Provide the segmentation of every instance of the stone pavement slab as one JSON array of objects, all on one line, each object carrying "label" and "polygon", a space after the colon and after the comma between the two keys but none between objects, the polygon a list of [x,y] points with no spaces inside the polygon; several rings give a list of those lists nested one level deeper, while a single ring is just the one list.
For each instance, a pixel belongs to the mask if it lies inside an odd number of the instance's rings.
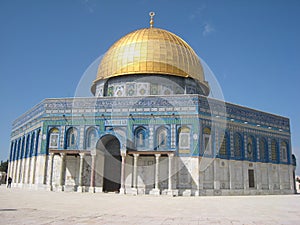
[{"label": "stone pavement slab", "polygon": [[113,194],[95,193],[77,193],[55,192],[36,190],[28,190],[16,188],[7,189],[2,185],[0,189],[0,224],[129,224],[165,224],[257,224],[261,225],[276,224],[300,224],[300,195],[237,196],[181,197],[153,196],[132,196]]}]

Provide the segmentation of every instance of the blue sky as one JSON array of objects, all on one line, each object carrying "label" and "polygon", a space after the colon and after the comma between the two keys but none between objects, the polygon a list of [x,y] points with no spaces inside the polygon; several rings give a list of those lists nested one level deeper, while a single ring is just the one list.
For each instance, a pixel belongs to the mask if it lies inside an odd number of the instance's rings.
[{"label": "blue sky", "polygon": [[0,113],[0,159],[4,160],[8,157],[11,126],[13,120],[44,99],[51,97],[73,97],[79,81],[87,67],[98,57],[103,54],[118,39],[131,31],[149,26],[149,11],[155,11],[155,26],[168,30],[178,35],[188,42],[201,58],[205,60],[219,81],[226,101],[289,117],[291,121],[293,150],[300,162],[300,102],[299,98],[300,70],[300,1],[284,0],[232,0],[180,1],[176,0],[144,1],[116,1],[72,0],[34,1],[0,0],[0,99],[2,103]]}]

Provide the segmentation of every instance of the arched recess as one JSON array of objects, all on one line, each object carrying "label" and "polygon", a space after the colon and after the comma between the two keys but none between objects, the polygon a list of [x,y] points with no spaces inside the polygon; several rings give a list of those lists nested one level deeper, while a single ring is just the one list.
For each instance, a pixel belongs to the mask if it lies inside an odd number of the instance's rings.
[{"label": "arched recess", "polygon": [[29,155],[29,151],[30,145],[29,146],[30,142],[30,135],[28,134],[26,139],[25,152],[25,157],[26,159]]},{"label": "arched recess", "polygon": [[59,146],[59,129],[57,128],[52,128],[51,130],[50,128],[49,135],[49,140],[48,147],[52,149],[57,149]]},{"label": "arched recess", "polygon": [[178,148],[181,149],[189,149],[190,147],[190,128],[186,126],[183,126],[179,128],[178,133]]},{"label": "arched recess", "polygon": [[276,140],[274,138],[271,142],[271,159],[273,162],[277,162],[278,160],[278,144]]},{"label": "arched recess", "polygon": [[168,132],[168,128],[163,126],[162,126],[158,128],[156,132],[156,145],[155,149],[158,150],[163,150],[168,149],[169,146],[168,135],[169,137]]},{"label": "arched recess", "polygon": [[281,161],[286,162],[288,161],[288,145],[286,141],[282,141],[280,145],[280,155]]},{"label": "arched recess", "polygon": [[96,128],[95,127],[91,127],[87,129],[86,133],[85,144],[85,148],[88,149],[94,149],[96,146],[98,138],[98,133]]},{"label": "arched recess", "polygon": [[109,134],[102,136],[97,143],[97,153],[100,157],[104,156],[104,162],[99,164],[101,165],[96,165],[97,168],[96,171],[98,170],[100,174],[103,174],[103,192],[119,192],[121,185],[121,161],[120,146],[120,142],[116,136]]},{"label": "arched recess", "polygon": [[38,156],[40,149],[39,150],[39,145],[40,139],[41,131],[39,128],[36,132],[35,148],[34,155],[34,156]]},{"label": "arched recess", "polygon": [[10,147],[9,161],[10,163],[12,160],[12,158],[14,146],[14,141],[12,141]]},{"label": "arched recess", "polygon": [[255,139],[253,136],[249,136],[247,139],[247,157],[249,160],[253,160],[252,161],[256,159],[256,151],[255,153],[256,147],[255,148],[256,144]]},{"label": "arched recess", "polygon": [[78,136],[78,132],[76,128],[72,127],[70,127],[67,131],[66,133],[65,146],[66,149],[77,149]]},{"label": "arched recess", "polygon": [[31,158],[33,155],[34,147],[35,133],[36,132],[32,132],[30,146],[30,154],[29,152]]},{"label": "arched recess", "polygon": [[230,141],[228,132],[225,132],[222,142],[219,152],[220,159],[221,158],[230,158]]},{"label": "arched recess", "polygon": [[260,161],[265,162],[267,162],[268,158],[267,155],[268,157],[268,147],[266,139],[263,137],[262,136],[259,140],[259,153]]},{"label": "arched recess", "polygon": [[25,135],[22,139],[22,143],[21,152],[20,159],[23,159],[25,155]]},{"label": "arched recess", "polygon": [[203,145],[202,146],[204,155],[212,155],[212,141],[211,128],[209,127],[205,127],[203,130],[203,134],[202,141]]},{"label": "arched recess", "polygon": [[21,156],[20,157],[21,153],[21,138],[19,138],[17,147],[16,156],[16,160],[19,160]]},{"label": "arched recess", "polygon": [[147,147],[147,143],[146,143],[148,136],[146,128],[142,126],[140,126],[136,128],[134,132],[135,148],[138,150],[145,149]]},{"label": "arched recess", "polygon": [[243,142],[241,134],[237,133],[235,133],[234,136],[234,157],[239,159],[242,158],[243,146]]}]

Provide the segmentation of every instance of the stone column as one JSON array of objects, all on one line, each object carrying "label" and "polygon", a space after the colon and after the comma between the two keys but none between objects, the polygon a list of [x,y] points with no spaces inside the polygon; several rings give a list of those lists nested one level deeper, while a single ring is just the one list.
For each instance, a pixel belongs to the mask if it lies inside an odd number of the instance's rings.
[{"label": "stone column", "polygon": [[278,179],[278,183],[279,187],[277,188],[281,189],[279,190],[284,189],[284,185],[283,185],[281,177],[281,172],[280,174],[281,168],[280,169],[281,165],[282,164],[277,164],[276,167],[277,167]]},{"label": "stone column", "polygon": [[76,190],[79,192],[83,192],[84,190],[82,179],[83,174],[84,162],[85,153],[79,153],[80,157],[79,173],[78,189]]},{"label": "stone column", "polygon": [[21,165],[22,161],[21,158],[18,158],[17,163],[16,179],[16,182],[18,186],[19,186],[19,185],[21,178],[21,169],[22,163]]},{"label": "stone column", "polygon": [[18,162],[16,158],[13,162],[13,168],[12,181],[13,183],[17,183],[17,174],[16,176],[17,172],[17,166]]},{"label": "stone column", "polygon": [[65,159],[66,153],[60,153],[61,159],[60,175],[59,190],[62,191],[65,189],[63,187],[64,183],[65,167]]},{"label": "stone column", "polygon": [[53,189],[52,183],[53,179],[53,165],[54,153],[50,153],[50,169],[49,167],[50,171],[49,184],[49,188],[51,192]]},{"label": "stone column", "polygon": [[172,179],[173,171],[173,164],[174,154],[172,153],[170,154],[168,154],[169,163],[168,164],[168,192],[167,194],[171,196],[175,196],[178,195],[178,191],[174,190],[173,187]]},{"label": "stone column", "polygon": [[90,183],[89,192],[90,192],[94,193],[95,191],[95,168],[96,164],[95,166],[96,162],[96,153],[92,152],[91,153],[92,160],[91,171]]},{"label": "stone column", "polygon": [[218,170],[219,164],[219,160],[215,158],[213,162],[213,166],[214,170],[213,174],[214,184],[214,188],[215,190],[219,190],[220,188],[219,173],[219,168]]},{"label": "stone column", "polygon": [[228,164],[229,176],[229,188],[230,190],[234,189],[234,180],[233,182],[234,178],[234,173],[232,169],[233,168],[232,161],[228,160]]},{"label": "stone column", "polygon": [[27,174],[27,184],[30,184],[31,170],[32,169],[31,164],[32,161],[31,156],[29,156],[28,161],[28,167],[27,171],[28,169]]},{"label": "stone column", "polygon": [[150,194],[155,195],[160,195],[160,191],[158,186],[159,180],[159,159],[161,155],[159,154],[155,154],[156,163],[155,164],[155,188],[150,191]]},{"label": "stone column", "polygon": [[158,184],[159,182],[159,162],[160,154],[155,154],[156,163],[155,168],[155,189],[158,190],[159,190]]},{"label": "stone column", "polygon": [[35,137],[33,143],[33,150],[32,154],[33,152],[32,159],[33,166],[32,169],[33,169],[32,173],[31,184],[35,184],[35,178],[36,170],[37,164],[36,166],[37,160],[37,155],[36,150],[37,152],[36,145],[36,141],[37,143],[36,137],[37,133],[35,131]]},{"label": "stone column", "polygon": [[133,154],[134,158],[133,169],[133,186],[132,190],[133,194],[137,194],[138,180],[137,167],[139,154]]},{"label": "stone column", "polygon": [[269,164],[268,167],[268,173],[269,189],[272,194],[274,190],[274,184],[273,179],[274,175],[273,175],[274,173],[272,164]]},{"label": "stone column", "polygon": [[254,171],[255,177],[256,189],[261,190],[262,188],[262,182],[261,167],[261,163],[254,163]]},{"label": "stone column", "polygon": [[125,164],[126,156],[126,152],[122,152],[121,155],[122,159],[121,170],[121,183],[120,194],[124,194],[126,193],[125,186]]},{"label": "stone column", "polygon": [[168,154],[169,163],[168,166],[168,190],[172,190],[172,164],[173,156],[175,155],[171,154]]},{"label": "stone column", "polygon": [[243,180],[244,192],[246,195],[247,191],[245,190],[249,190],[249,185],[248,170],[248,162],[246,162],[242,161],[243,175]]}]

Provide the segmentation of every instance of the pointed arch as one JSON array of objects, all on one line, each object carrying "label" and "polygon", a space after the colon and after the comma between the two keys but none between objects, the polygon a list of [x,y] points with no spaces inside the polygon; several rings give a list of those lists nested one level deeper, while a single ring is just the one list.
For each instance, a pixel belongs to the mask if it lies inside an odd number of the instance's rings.
[{"label": "pointed arch", "polygon": [[65,149],[77,149],[77,148],[78,142],[77,144],[78,138],[78,132],[76,128],[72,127],[71,127],[67,130],[66,134],[65,143]]},{"label": "pointed arch", "polygon": [[147,146],[146,141],[148,137],[147,131],[145,127],[141,126],[140,126],[136,128],[134,132],[134,140],[136,149],[142,149],[146,147]]},{"label": "pointed arch", "polygon": [[202,144],[203,152],[206,155],[212,155],[212,142],[211,129],[210,127],[206,127],[204,128],[203,129],[203,135],[202,140],[203,146]]},{"label": "pointed arch", "polygon": [[240,158],[238,159],[242,158],[243,145],[243,141],[242,137],[240,133],[235,133],[234,136],[234,157],[236,158]]},{"label": "pointed arch", "polygon": [[268,147],[266,139],[263,137],[262,136],[259,140],[259,155],[260,161],[265,162],[267,162],[268,156],[267,158],[268,154]]},{"label": "pointed arch", "polygon": [[88,149],[92,149],[96,148],[96,145],[99,137],[97,129],[94,127],[89,127],[86,132],[85,144],[85,148]]},{"label": "pointed arch", "polygon": [[278,144],[276,140],[274,139],[272,139],[271,144],[271,159],[273,162],[277,162],[278,160]]},{"label": "pointed arch", "polygon": [[280,145],[280,157],[281,161],[286,162],[287,162],[288,156],[288,145],[286,141],[282,141]]},{"label": "pointed arch", "polygon": [[21,160],[24,156],[25,152],[25,137],[23,137],[22,140],[21,151],[20,158]]},{"label": "pointed arch", "polygon": [[228,132],[225,132],[222,142],[221,147],[220,145],[219,156],[222,158],[230,158],[230,138]]},{"label": "pointed arch", "polygon": [[50,129],[49,134],[49,142],[48,146],[49,148],[53,148],[57,149],[59,146],[59,129],[55,127],[55,128]]},{"label": "pointed arch", "polygon": [[26,159],[29,155],[30,143],[30,134],[28,134],[26,138],[25,153],[25,157]]},{"label": "pointed arch", "polygon": [[179,128],[178,133],[178,143],[179,149],[189,149],[190,147],[190,128],[186,126],[183,126]]},{"label": "pointed arch", "polygon": [[29,154],[31,158],[33,156],[34,148],[35,134],[35,133],[36,132],[32,132],[31,136],[30,149],[30,153]]},{"label": "pointed arch", "polygon": [[256,148],[255,145],[256,147],[256,142],[254,137],[252,136],[248,136],[247,141],[247,158],[250,160],[255,160],[256,158],[256,151],[255,153]]},{"label": "pointed arch", "polygon": [[35,148],[35,150],[34,156],[37,156],[39,152],[39,143],[41,130],[39,128],[36,132]]},{"label": "pointed arch", "polygon": [[158,128],[156,134],[156,149],[161,149],[159,150],[167,149],[169,147],[168,138],[168,129],[166,127],[162,126]]}]

